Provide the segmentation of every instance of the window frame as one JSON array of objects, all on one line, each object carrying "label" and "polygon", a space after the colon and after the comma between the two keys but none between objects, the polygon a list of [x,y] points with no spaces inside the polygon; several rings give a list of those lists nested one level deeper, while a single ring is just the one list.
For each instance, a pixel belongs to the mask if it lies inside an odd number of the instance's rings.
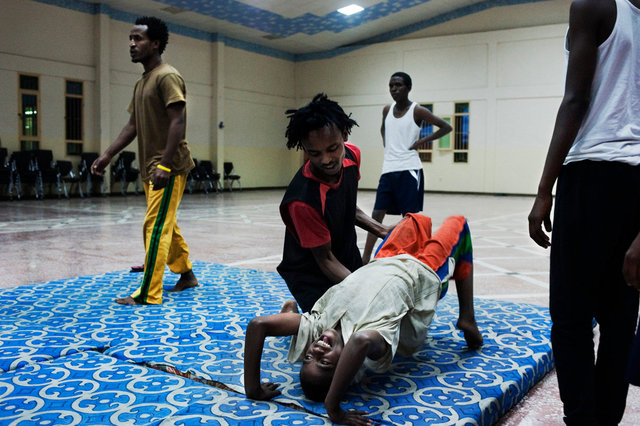
[{"label": "window frame", "polygon": [[[454,108],[452,118],[453,135],[452,158],[453,163],[458,164],[469,164],[470,118],[471,103],[468,101],[458,101],[454,103]],[[458,105],[466,105],[466,112],[458,112]],[[459,124],[466,116],[466,130],[463,125]],[[462,130],[458,127],[463,127]],[[464,145],[464,148],[459,146]]]},{"label": "window frame", "polygon": [[[85,135],[84,122],[84,94],[85,92],[84,81],[80,80],[67,78],[65,81],[64,90],[65,108],[64,123],[65,139],[66,155],[81,155],[83,151]],[[71,120],[68,116],[67,103],[71,99],[80,99],[80,107],[78,112],[79,116],[75,118],[75,121],[79,121],[79,139],[69,139],[69,128]],[[81,90],[80,94],[69,92],[69,83],[79,83]]]},{"label": "window frame", "polygon": [[[17,104],[19,120],[18,121],[18,139],[20,143],[20,151],[28,151],[40,149],[41,139],[41,112],[40,75],[26,72],[17,72],[18,84],[18,94],[17,92],[18,100]],[[35,108],[36,106],[35,121],[35,135],[25,135],[25,111],[23,99],[23,95],[31,95],[36,97]],[[21,80],[23,76],[26,77],[32,77],[37,79],[37,89],[30,89],[22,88]]]}]

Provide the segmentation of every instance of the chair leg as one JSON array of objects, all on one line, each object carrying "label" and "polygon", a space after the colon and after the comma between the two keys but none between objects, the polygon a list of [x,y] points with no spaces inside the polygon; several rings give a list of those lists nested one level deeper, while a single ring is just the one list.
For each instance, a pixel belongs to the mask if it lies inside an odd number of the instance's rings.
[{"label": "chair leg", "polygon": [[35,194],[36,199],[43,199],[44,197],[44,191],[42,177],[40,173],[39,172],[36,176],[36,181],[34,186]]},{"label": "chair leg", "polygon": [[19,200],[21,200],[22,190],[21,183],[21,179],[19,175],[16,177],[16,181],[15,185],[17,198]]},{"label": "chair leg", "polygon": [[88,197],[92,196],[91,195],[92,189],[92,182],[91,177],[88,173],[86,183],[86,192]]},{"label": "chair leg", "polygon": [[126,191],[128,184],[126,181],[127,180],[123,178],[120,183],[121,183],[121,194],[124,196],[126,196]]},{"label": "chair leg", "polygon": [[8,195],[10,200],[13,200],[13,190],[14,184],[13,177],[14,176],[10,175],[10,181],[8,187]]},{"label": "chair leg", "polygon": [[[59,200],[60,199],[63,191],[62,190],[62,182],[59,174],[57,175],[56,184],[56,188],[58,196]],[[65,194],[66,196],[66,185],[64,190]],[[68,198],[68,197],[69,196],[65,197]]]}]

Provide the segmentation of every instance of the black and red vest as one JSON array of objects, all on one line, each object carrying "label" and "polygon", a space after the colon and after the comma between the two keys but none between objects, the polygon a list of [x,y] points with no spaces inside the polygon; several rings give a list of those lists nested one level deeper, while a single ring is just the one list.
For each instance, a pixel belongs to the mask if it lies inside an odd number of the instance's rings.
[{"label": "black and red vest", "polygon": [[[324,219],[330,232],[332,252],[341,263],[352,272],[362,265],[362,259],[357,244],[355,224],[359,170],[355,154],[345,146],[345,159],[350,161],[343,162],[342,178],[338,186],[327,191],[323,200],[320,183],[303,175],[303,167],[298,171],[289,185],[280,206],[281,216],[288,215],[288,203],[295,201],[303,202],[317,210]],[[303,311],[309,311],[315,302],[334,284],[323,273],[317,264],[310,249],[302,247],[295,236],[288,230],[285,235],[283,259],[277,269],[288,285],[289,289]]]}]

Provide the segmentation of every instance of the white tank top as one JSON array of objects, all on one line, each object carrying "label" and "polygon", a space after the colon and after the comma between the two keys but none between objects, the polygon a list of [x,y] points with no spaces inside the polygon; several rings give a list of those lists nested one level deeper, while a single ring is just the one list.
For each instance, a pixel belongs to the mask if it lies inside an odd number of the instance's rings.
[{"label": "white tank top", "polygon": [[394,102],[391,106],[385,119],[385,137],[384,158],[382,174],[398,171],[422,169],[422,163],[416,150],[409,150],[412,144],[419,139],[420,127],[415,123],[414,116],[414,110],[418,103],[413,102],[405,114],[399,118],[394,117],[393,110],[396,104]]},{"label": "white tank top", "polygon": [[[615,25],[610,36],[599,46],[597,64],[592,85],[592,93],[590,106],[574,142],[565,160],[565,164],[582,160],[613,161],[636,165],[640,164],[640,11],[627,0],[616,0],[617,15]],[[569,53],[565,46],[567,57]]]}]

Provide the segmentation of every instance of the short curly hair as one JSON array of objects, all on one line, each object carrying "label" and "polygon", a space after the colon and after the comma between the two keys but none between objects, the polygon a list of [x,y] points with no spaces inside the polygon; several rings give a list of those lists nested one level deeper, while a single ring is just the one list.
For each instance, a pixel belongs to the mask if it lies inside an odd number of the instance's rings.
[{"label": "short curly hair", "polygon": [[412,87],[412,80],[410,76],[406,73],[400,71],[395,73],[391,76],[391,78],[398,77],[402,79],[405,85],[410,91]]},{"label": "short curly hair", "polygon": [[169,35],[167,26],[165,22],[158,18],[154,17],[146,16],[136,18],[135,25],[146,25],[147,29],[146,33],[149,39],[153,41],[159,41],[159,54],[163,53],[168,43]]},{"label": "short curly hair", "polygon": [[331,385],[335,369],[331,374],[327,374],[322,376],[317,376],[313,377],[306,373],[305,369],[301,367],[299,377],[302,390],[306,397],[313,401],[320,402],[324,401]]},{"label": "short curly hair", "polygon": [[352,127],[358,124],[346,114],[337,102],[328,99],[327,95],[323,93],[318,93],[310,103],[299,109],[290,109],[285,113],[289,119],[289,123],[286,130],[285,136],[287,139],[287,149],[295,148],[302,149],[302,141],[306,139],[311,131],[318,130],[333,123],[341,133],[350,134]]}]

